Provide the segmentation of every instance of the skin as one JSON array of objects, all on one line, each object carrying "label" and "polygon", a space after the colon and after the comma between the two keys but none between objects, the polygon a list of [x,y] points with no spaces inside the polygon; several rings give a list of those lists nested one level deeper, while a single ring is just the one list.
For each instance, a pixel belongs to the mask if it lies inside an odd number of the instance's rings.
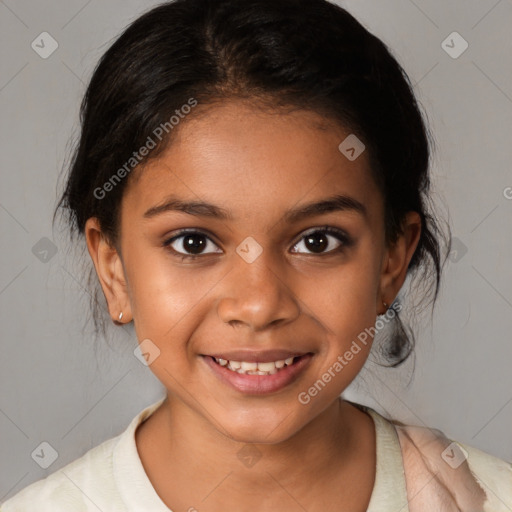
[{"label": "skin", "polygon": [[[183,120],[170,147],[129,181],[121,203],[121,228],[117,248],[103,236],[97,219],[91,217],[86,224],[87,244],[113,319],[123,312],[123,323],[133,320],[138,340],[150,339],[161,353],[149,367],[168,391],[165,403],[136,430],[136,444],[147,475],[163,502],[173,510],[220,511],[235,503],[238,510],[324,510],[366,510],[375,479],[375,431],[371,417],[338,397],[362,369],[371,348],[370,342],[305,406],[296,398],[327,371],[364,329],[375,325],[376,315],[384,313],[383,301],[390,305],[402,285],[420,234],[421,221],[416,211],[407,213],[400,238],[389,247],[384,240],[383,198],[371,176],[366,152],[350,162],[337,148],[350,132],[313,112],[299,111],[285,114],[259,109],[237,99],[212,106],[204,114]],[[245,348],[253,350],[279,348],[313,353],[312,359],[299,378],[281,390],[265,395],[245,394],[226,385],[207,366],[202,355]],[[352,210],[316,214],[290,224],[284,221],[285,211],[336,194],[354,197],[366,207],[366,216]],[[205,201],[231,211],[233,220],[222,220],[170,211],[145,219],[146,210],[162,203],[171,193],[184,200]],[[182,260],[163,244],[183,227],[205,232],[207,246],[195,260]],[[354,243],[344,247],[333,235],[322,232],[330,244],[316,253],[305,241],[304,234],[327,225],[346,231]],[[263,249],[259,257],[249,264],[235,250],[250,235]],[[255,445],[262,458],[248,469],[236,455],[245,444]],[[180,239],[171,246],[177,251],[188,254]]]}]

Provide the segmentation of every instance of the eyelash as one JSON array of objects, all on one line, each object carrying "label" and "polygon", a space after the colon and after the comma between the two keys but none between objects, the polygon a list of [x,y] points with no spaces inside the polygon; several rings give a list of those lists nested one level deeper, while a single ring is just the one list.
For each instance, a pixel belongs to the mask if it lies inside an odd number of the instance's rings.
[{"label": "eyelash", "polygon": [[[324,226],[322,227],[312,228],[303,234],[293,245],[294,248],[297,245],[308,236],[318,233],[325,233],[333,236],[340,242],[340,246],[327,252],[315,254],[313,253],[308,253],[311,255],[315,255],[319,256],[336,254],[351,246],[353,244],[353,240],[342,230],[328,226]],[[201,254],[196,255],[179,253],[169,246],[178,239],[190,235],[198,235],[206,237],[208,240],[213,241],[205,232],[191,229],[184,229],[177,232],[177,234],[163,242],[163,246],[170,251],[172,255],[184,260],[193,260],[205,256]]]}]

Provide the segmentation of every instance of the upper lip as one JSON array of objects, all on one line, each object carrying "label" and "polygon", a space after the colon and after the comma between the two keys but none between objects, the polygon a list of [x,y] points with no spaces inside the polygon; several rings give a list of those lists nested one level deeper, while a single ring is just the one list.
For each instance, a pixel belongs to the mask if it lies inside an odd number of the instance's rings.
[{"label": "upper lip", "polygon": [[221,352],[217,352],[213,354],[207,354],[217,359],[222,359],[241,362],[272,362],[281,360],[285,360],[291,357],[298,357],[306,354],[309,352],[302,352],[279,349],[272,350],[241,350]]}]

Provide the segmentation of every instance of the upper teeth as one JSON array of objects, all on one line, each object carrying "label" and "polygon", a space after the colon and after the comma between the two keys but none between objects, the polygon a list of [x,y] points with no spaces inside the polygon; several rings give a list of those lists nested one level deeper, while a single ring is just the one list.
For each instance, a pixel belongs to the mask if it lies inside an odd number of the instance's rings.
[{"label": "upper teeth", "polygon": [[272,362],[257,362],[233,361],[220,358],[214,358],[217,363],[231,370],[239,373],[257,375],[264,375],[275,374],[280,369],[293,363],[294,357],[289,357],[289,358]]}]

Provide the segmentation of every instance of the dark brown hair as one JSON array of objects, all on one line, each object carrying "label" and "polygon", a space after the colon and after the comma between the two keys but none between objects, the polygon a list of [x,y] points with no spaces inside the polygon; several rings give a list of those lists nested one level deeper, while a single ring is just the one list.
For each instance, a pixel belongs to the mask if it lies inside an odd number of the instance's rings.
[{"label": "dark brown hair", "polygon": [[[383,42],[367,30],[343,8],[324,0],[177,0],[157,6],[131,23],[104,54],[94,71],[81,106],[81,133],[73,157],[64,191],[55,211],[63,209],[72,234],[83,235],[86,219],[97,216],[104,233],[113,244],[117,239],[121,198],[128,179],[121,180],[102,199],[95,194],[151,135],[156,127],[168,121],[174,112],[193,98],[203,105],[234,96],[266,100],[274,105],[309,109],[336,120],[362,140],[370,158],[372,172],[384,196],[386,237],[391,244],[401,231],[401,224],[407,211],[418,211],[422,224],[421,237],[407,272],[416,274],[423,294],[436,301],[443,262],[441,246],[442,230],[428,206],[430,185],[429,168],[431,138],[406,73]],[[392,367],[407,359],[414,345],[414,333],[403,324],[397,312],[393,321],[393,330],[383,350]],[[156,157],[172,139],[173,131],[169,130],[144,161]],[[103,329],[96,309],[94,315],[97,331]]]}]

